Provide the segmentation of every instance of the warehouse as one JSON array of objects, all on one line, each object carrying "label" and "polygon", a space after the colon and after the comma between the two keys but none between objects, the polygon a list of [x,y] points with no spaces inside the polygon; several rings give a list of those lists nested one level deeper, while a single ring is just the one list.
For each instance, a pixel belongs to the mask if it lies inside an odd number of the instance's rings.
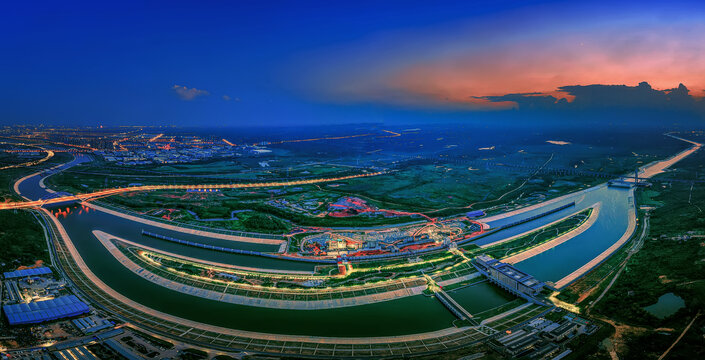
[{"label": "warehouse", "polygon": [[90,311],[89,307],[74,295],[70,295],[44,301],[27,303],[23,303],[3,306],[3,311],[10,325],[32,324],[85,314]]},{"label": "warehouse", "polygon": [[36,267],[38,268],[33,268],[18,270],[10,272],[4,272],[4,278],[7,280],[27,277],[36,276],[48,275],[52,273],[51,269],[47,267]]}]

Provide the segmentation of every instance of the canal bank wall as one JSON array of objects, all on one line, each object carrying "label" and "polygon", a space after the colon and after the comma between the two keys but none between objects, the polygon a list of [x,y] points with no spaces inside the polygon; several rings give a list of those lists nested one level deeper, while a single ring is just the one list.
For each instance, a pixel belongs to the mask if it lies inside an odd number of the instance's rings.
[{"label": "canal bank wall", "polygon": [[597,220],[600,214],[601,202],[600,202],[590,207],[593,209],[588,220],[576,228],[552,240],[520,253],[501,260],[503,262],[511,264],[515,264],[551,249],[572,239],[583,233],[593,225]]}]

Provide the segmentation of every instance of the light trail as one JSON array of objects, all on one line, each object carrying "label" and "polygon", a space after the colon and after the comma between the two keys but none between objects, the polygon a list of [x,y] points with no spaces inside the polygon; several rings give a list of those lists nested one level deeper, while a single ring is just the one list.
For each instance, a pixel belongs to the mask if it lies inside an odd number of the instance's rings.
[{"label": "light trail", "polygon": [[352,138],[371,136],[375,134],[368,133],[366,134],[362,134],[342,136],[330,137],[311,138],[307,139],[284,140],[273,142],[268,142],[271,144],[294,143],[303,142],[308,142],[326,140],[336,140]]},{"label": "light trail", "polygon": [[401,136],[401,133],[393,132],[395,131],[386,130],[381,130],[392,135],[386,136],[383,137],[397,137]]},{"label": "light trail", "polygon": [[150,143],[155,141],[160,138],[165,134],[161,133],[153,137],[149,140]]},{"label": "light trail", "polygon": [[[9,143],[9,144],[16,145],[28,146],[30,147],[34,146],[42,151],[47,153],[45,157],[41,159],[37,160],[29,161],[24,163],[18,164],[8,165],[0,168],[0,170],[15,168],[32,166],[40,164],[50,159],[55,155],[54,151],[43,148],[39,146],[26,144],[22,143],[16,144]],[[13,150],[6,150],[6,152],[13,152]],[[24,150],[17,150],[20,151],[26,151]],[[7,144],[6,142],[2,144]],[[28,151],[30,150],[25,150]]]},{"label": "light trail", "polygon": [[75,195],[70,195],[58,197],[50,199],[22,202],[12,202],[0,203],[0,210],[37,207],[71,201],[85,201],[100,197],[110,196],[123,193],[162,190],[178,190],[201,189],[229,189],[252,188],[291,186],[324,183],[380,175],[386,173],[383,171],[378,172],[345,176],[331,178],[327,178],[287,181],[283,181],[256,183],[226,184],[179,185],[148,185],[109,189]]}]

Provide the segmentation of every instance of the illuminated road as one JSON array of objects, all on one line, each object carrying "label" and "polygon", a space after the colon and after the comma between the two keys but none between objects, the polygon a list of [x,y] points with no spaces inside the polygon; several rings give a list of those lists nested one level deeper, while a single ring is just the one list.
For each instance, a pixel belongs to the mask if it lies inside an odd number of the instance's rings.
[{"label": "illuminated road", "polygon": [[[3,143],[1,144],[19,145],[38,148],[41,151],[46,152],[46,156],[43,158],[38,160],[34,160],[19,164],[8,165],[6,166],[0,167],[0,170],[4,170],[8,169],[13,168],[27,167],[37,165],[46,161],[53,157],[56,153],[54,151],[43,148],[39,146],[26,144],[22,143]],[[7,150],[4,152],[27,152],[27,150]]]},{"label": "illuminated road", "polygon": [[301,180],[254,183],[228,184],[160,185],[148,185],[109,189],[75,195],[63,196],[45,200],[39,200],[23,202],[8,202],[0,204],[0,210],[7,209],[15,209],[36,207],[72,201],[82,201],[124,193],[161,190],[178,190],[201,189],[229,189],[252,188],[292,186],[340,181],[358,178],[369,177],[383,174],[384,171],[346,176],[339,177]]}]

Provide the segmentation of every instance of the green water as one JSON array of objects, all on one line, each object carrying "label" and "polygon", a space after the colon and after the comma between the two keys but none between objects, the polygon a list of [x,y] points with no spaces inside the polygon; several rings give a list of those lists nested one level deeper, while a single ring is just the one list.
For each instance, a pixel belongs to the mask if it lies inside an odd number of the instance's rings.
[{"label": "green water", "polygon": [[[515,264],[517,268],[543,281],[557,281],[570,274],[599,255],[619,240],[626,231],[629,224],[629,212],[634,210],[633,191],[628,189],[605,187],[593,188],[589,191],[572,196],[564,201],[576,201],[576,206],[569,211],[580,211],[600,202],[602,203],[598,217],[592,225],[582,233],[563,243],[544,252]],[[532,226],[538,226],[545,218],[537,222],[533,221],[529,222]]]},{"label": "green water", "polygon": [[[127,239],[141,242],[152,240],[141,238],[138,233],[142,224],[130,223],[138,229],[119,229],[115,226],[124,227],[127,223],[103,223],[114,221],[115,217],[97,212],[88,214],[72,212],[69,216],[60,220],[89,268],[110,287],[129,298],[150,308],[180,317],[208,324],[250,331],[287,334],[329,336],[379,336],[412,334],[450,328],[455,317],[434,298],[419,295],[366,305],[322,310],[288,310],[246,306],[220,302],[185,294],[162,287],[138,276],[120,264],[90,232],[95,229],[115,232],[121,230]],[[274,264],[267,259],[232,256],[231,261],[238,263],[244,258],[249,266],[278,264],[276,259]],[[187,255],[200,257],[202,249],[183,248],[178,250]],[[220,257],[229,254],[216,254]]]},{"label": "green water", "polygon": [[507,303],[515,299],[516,297],[485,281],[474,285],[447,292],[455,301],[472,314],[476,314],[496,307]]},{"label": "green water", "polygon": [[685,307],[685,303],[682,298],[672,293],[667,293],[659,297],[656,303],[651,305],[644,308],[646,311],[660,319],[666,318],[676,313],[681,308]]}]

